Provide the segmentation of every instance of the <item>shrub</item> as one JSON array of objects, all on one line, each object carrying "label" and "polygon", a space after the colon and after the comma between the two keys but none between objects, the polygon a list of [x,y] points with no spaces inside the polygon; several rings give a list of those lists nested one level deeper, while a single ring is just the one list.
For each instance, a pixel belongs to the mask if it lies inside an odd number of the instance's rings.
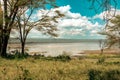
[{"label": "shrub", "polygon": [[101,75],[100,77],[101,72],[96,70],[91,69],[88,74],[89,76],[89,80],[101,80]]},{"label": "shrub", "polygon": [[120,80],[120,70],[116,70],[104,71],[97,70],[91,69],[88,74],[89,76],[89,80]]},{"label": "shrub", "polygon": [[97,62],[97,64],[101,64],[105,62],[105,56],[100,56],[100,57]]},{"label": "shrub", "polygon": [[64,55],[60,55],[56,57],[53,58],[56,60],[64,61],[68,61],[71,60],[70,56]]},{"label": "shrub", "polygon": [[16,51],[13,51],[13,54],[9,54],[11,53],[7,54],[7,57],[5,58],[10,59],[23,59],[28,57],[29,56],[28,53],[23,53],[25,54],[20,53],[18,50],[14,50]]},{"label": "shrub", "polygon": [[38,54],[39,55],[35,54],[32,56],[34,59],[39,59],[45,57],[44,55]]},{"label": "shrub", "polygon": [[99,64],[103,63],[105,60],[105,58],[99,58],[97,62]]}]

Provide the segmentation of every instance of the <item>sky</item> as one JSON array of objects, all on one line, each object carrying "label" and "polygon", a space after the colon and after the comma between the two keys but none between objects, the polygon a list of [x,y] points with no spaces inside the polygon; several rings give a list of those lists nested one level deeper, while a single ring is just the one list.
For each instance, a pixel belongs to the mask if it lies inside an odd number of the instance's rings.
[{"label": "sky", "polygon": [[[59,7],[57,8],[55,8],[65,15],[65,17],[61,19],[57,25],[57,26],[59,30],[57,33],[59,34],[58,38],[67,39],[102,39],[106,37],[104,36],[103,36],[97,33],[99,32],[104,28],[105,24],[104,19],[103,21],[103,16],[106,11],[98,10],[96,13],[95,11],[90,9],[91,3],[86,0],[57,0],[57,2],[56,2]],[[33,38],[50,38],[52,37],[48,36],[42,34],[38,31],[34,29],[33,29],[28,36],[28,37]],[[120,0],[117,0],[117,4],[118,3],[117,6],[116,14],[120,14],[120,5]],[[36,17],[41,17],[42,14],[38,10],[37,14],[33,15],[32,17],[36,19]],[[114,4],[115,3],[111,2],[111,6],[113,9],[114,11]],[[48,14],[51,16],[55,14],[52,12]],[[97,2],[95,5],[96,9],[98,6]],[[113,12],[110,13],[113,14]],[[48,7],[49,9],[49,6]]]}]

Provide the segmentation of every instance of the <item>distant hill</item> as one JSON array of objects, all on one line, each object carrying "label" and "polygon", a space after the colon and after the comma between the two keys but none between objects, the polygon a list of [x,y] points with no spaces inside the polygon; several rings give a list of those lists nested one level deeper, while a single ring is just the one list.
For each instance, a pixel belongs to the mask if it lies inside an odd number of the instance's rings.
[{"label": "distant hill", "polygon": [[[89,42],[100,41],[100,39],[45,39],[33,38],[29,38],[29,40],[28,38],[26,42],[29,43],[71,43],[84,42]],[[13,38],[12,37],[9,41],[9,43],[19,43],[20,42],[19,39]]]}]

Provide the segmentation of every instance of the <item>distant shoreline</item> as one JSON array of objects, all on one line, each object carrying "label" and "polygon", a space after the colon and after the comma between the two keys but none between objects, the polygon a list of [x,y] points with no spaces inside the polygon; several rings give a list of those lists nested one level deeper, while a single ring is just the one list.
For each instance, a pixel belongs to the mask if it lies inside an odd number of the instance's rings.
[{"label": "distant shoreline", "polygon": [[[74,43],[87,42],[99,42],[100,40],[105,41],[105,39],[42,39],[34,38],[30,38],[26,40],[26,43],[32,43],[30,44],[35,43]],[[9,43],[20,43],[19,39],[13,38],[9,40]]]}]

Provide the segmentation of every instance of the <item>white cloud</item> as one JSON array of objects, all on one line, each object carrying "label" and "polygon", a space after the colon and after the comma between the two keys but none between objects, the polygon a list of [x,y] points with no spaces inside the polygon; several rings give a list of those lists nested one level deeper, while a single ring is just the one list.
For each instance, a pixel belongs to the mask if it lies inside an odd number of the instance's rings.
[{"label": "white cloud", "polygon": [[[66,6],[66,7],[64,5],[62,8],[61,6],[59,10],[59,7],[58,10],[64,14],[65,14],[65,15],[64,19],[59,20],[58,27],[59,27],[61,32],[58,32],[62,35],[66,35],[64,34],[73,35],[81,35],[82,36],[86,34],[87,33],[84,33],[88,31],[91,35],[92,34],[98,34],[94,32],[94,33],[92,32],[94,31],[91,31],[99,28],[103,25],[100,25],[97,21],[96,23],[92,23],[90,19],[89,21],[89,17],[83,16],[82,17],[80,13],[73,13],[69,10],[71,9],[70,6]],[[68,8],[65,10],[64,9],[64,8]],[[65,29],[65,28],[69,28],[70,29]]]},{"label": "white cloud", "polygon": [[44,35],[39,31],[35,29],[33,29],[29,32],[31,33],[27,36],[30,38],[39,38],[37,37],[42,38],[48,38],[48,36],[46,35]]},{"label": "white cloud", "polygon": [[83,34],[83,30],[81,29],[71,29],[70,32],[70,34],[74,35]]},{"label": "white cloud", "polygon": [[58,10],[62,13],[66,13],[64,14],[69,13],[67,12],[71,9],[70,5],[66,5],[68,6],[62,6],[58,8],[57,8],[54,10]]},{"label": "white cloud", "polygon": [[109,19],[113,17],[115,15],[120,15],[120,10],[118,9],[115,10],[114,8],[112,9],[110,10],[112,11],[104,11],[101,13],[94,16],[93,18],[96,19],[96,18],[103,19],[107,16],[108,19],[109,17]]},{"label": "white cloud", "polygon": [[99,32],[96,30],[92,30],[91,33],[94,33],[92,34]]},{"label": "white cloud", "polygon": [[[82,17],[80,13],[74,13],[70,11],[71,7],[68,5],[66,6],[62,6],[58,8],[52,9],[49,11],[49,10],[40,10],[37,12],[37,15],[33,15],[33,18],[36,19],[41,18],[43,14],[47,14],[52,17],[53,16],[57,14],[53,11],[57,10],[61,12],[61,13],[65,15],[65,16],[66,17],[59,19],[59,23],[57,24],[58,26],[58,30],[59,28],[58,34],[60,35],[59,37],[63,38],[67,38],[69,35],[69,37],[72,36],[80,35],[79,36],[81,35],[82,36],[89,35],[87,34],[86,33],[86,32],[90,32],[89,33],[90,36],[90,34],[94,35],[98,34],[96,32],[101,25],[97,22],[96,23],[92,23],[90,19],[88,18],[90,17],[83,16]],[[43,38],[41,37],[45,38],[49,36],[44,36],[39,32],[38,31],[33,29],[34,30],[30,32],[29,37],[33,37],[36,38],[38,37],[41,38],[39,37]],[[50,12],[48,14],[48,11]]]},{"label": "white cloud", "polygon": [[69,34],[73,35],[77,35],[83,33],[83,30],[81,29],[73,29],[75,28],[69,30],[65,29],[62,29],[64,30],[59,32],[62,34],[64,34],[71,35]]},{"label": "white cloud", "polygon": [[77,19],[78,17],[78,19],[82,16],[78,13],[74,13],[68,12],[67,13],[66,17],[68,18],[72,18]]}]

